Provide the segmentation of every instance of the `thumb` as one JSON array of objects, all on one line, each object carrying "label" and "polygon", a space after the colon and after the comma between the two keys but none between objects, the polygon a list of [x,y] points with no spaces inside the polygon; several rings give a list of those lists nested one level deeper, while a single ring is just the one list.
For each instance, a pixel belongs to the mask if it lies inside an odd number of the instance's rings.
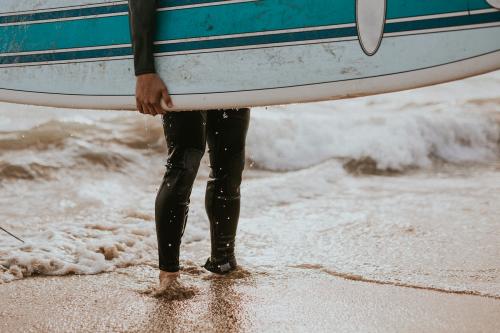
[{"label": "thumb", "polygon": [[162,92],[162,98],[164,102],[167,106],[167,107],[171,108],[173,107],[173,103],[171,98],[167,89],[163,89]]}]

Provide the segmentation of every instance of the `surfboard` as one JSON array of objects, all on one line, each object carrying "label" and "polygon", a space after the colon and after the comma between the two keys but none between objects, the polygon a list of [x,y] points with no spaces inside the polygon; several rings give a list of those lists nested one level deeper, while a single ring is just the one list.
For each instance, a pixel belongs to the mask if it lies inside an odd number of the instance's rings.
[{"label": "surfboard", "polygon": [[[436,84],[500,69],[500,1],[496,0],[256,0],[158,0],[158,31],[155,37],[155,59],[159,73],[168,86],[177,110],[191,110],[269,105],[329,100],[390,92]],[[0,101],[58,107],[125,110],[135,109],[135,81],[129,32],[127,1],[95,0],[2,0],[0,11]]]}]

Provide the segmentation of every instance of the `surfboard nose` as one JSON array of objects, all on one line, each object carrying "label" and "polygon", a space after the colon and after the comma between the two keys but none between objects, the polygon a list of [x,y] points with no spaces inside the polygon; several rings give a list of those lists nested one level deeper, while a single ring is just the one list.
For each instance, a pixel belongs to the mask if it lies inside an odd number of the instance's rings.
[{"label": "surfboard nose", "polygon": [[358,37],[361,47],[366,54],[370,56],[374,55],[378,50],[381,44],[383,37],[386,18],[386,6],[387,0],[356,0],[356,22],[358,34]]},{"label": "surfboard nose", "polygon": [[500,0],[486,0],[488,3],[489,4],[493,7],[499,9],[500,9]]}]

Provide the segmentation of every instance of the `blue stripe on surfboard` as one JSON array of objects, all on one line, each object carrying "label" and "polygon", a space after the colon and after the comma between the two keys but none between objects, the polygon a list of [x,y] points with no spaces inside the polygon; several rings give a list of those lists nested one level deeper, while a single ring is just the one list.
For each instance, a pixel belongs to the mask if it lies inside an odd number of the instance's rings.
[{"label": "blue stripe on surfboard", "polygon": [[[220,48],[243,46],[293,42],[344,37],[355,36],[356,32],[356,27],[349,28],[333,29],[317,31],[309,31],[268,35],[254,36],[211,40],[155,45],[155,53],[187,51]],[[131,47],[121,47],[121,48],[65,52],[28,55],[8,56],[0,57],[0,64],[28,63],[37,62],[47,62],[91,58],[99,58],[125,56],[131,56],[132,52]]]},{"label": "blue stripe on surfboard", "polygon": [[[128,13],[128,4],[113,3],[103,6],[103,3],[86,6],[82,8],[66,7],[43,9],[37,12],[25,14],[16,14],[2,15],[0,12],[0,24],[11,23],[18,23],[48,20],[53,20],[91,16],[118,13]],[[434,1],[430,8],[428,4],[422,5],[421,1],[409,0],[401,0],[388,3],[388,18],[398,18],[407,15],[414,16],[429,15],[453,12],[469,9],[469,10],[486,9],[492,7],[484,0],[457,0],[453,1],[445,0]],[[158,0],[158,8],[161,9],[169,7],[172,8],[189,5],[210,4],[208,3],[220,2],[220,0]],[[432,8],[432,12],[428,11]]]},{"label": "blue stripe on surfboard", "polygon": [[400,32],[416,30],[422,30],[442,28],[457,26],[470,25],[499,22],[500,24],[500,10],[499,12],[495,12],[480,14],[463,16],[449,17],[434,19],[418,20],[394,23],[387,24],[384,31],[385,33]]},{"label": "blue stripe on surfboard", "polygon": [[[24,14],[18,14],[0,15],[0,24],[19,23],[24,23],[48,20],[58,20],[63,19],[83,17],[121,13],[126,15],[128,12],[128,4],[114,4],[112,3],[104,7],[101,3],[99,6],[86,6],[83,8],[73,8],[69,7],[65,8],[59,8],[52,10],[45,10],[37,12]],[[218,2],[222,0],[158,0],[158,9],[181,7],[181,6],[207,4]]]},{"label": "blue stripe on surfboard", "polygon": [[[355,0],[308,0],[308,6],[304,6],[304,0],[289,0],[285,2],[280,0],[262,0],[258,2],[236,3],[227,3],[233,6],[223,6],[194,8],[171,12],[159,12],[157,40],[179,39],[265,31],[350,23],[354,23],[355,13]],[[98,18],[0,27],[0,53],[11,53],[71,48],[77,48],[130,43],[128,24],[128,17],[123,15],[118,17],[104,17]],[[469,9],[477,9],[492,8],[483,0],[436,0],[424,3],[416,0],[401,0],[397,1],[388,1],[388,19],[407,17],[418,15],[430,15],[465,11]],[[210,3],[217,0],[160,0],[160,6],[178,6],[190,4]],[[119,5],[87,8],[84,10],[101,11],[109,14],[116,10],[126,11],[127,5]],[[46,15],[59,12],[37,13],[36,15]],[[76,14],[68,11],[65,15]],[[50,40],[45,36],[53,36]],[[98,33],[103,30],[107,33]]]},{"label": "blue stripe on surfboard", "polygon": [[[185,38],[218,36],[232,33],[234,34],[330,25],[354,22],[354,1],[339,1],[327,6],[324,0],[307,0],[316,3],[302,12],[303,7],[288,7],[291,2],[301,3],[297,0],[288,0],[286,5],[280,2],[264,1],[269,6],[259,5],[259,11],[250,7],[256,3],[241,3],[237,6],[218,6],[218,8],[197,8],[175,12],[161,12],[156,40],[181,39]],[[0,53],[11,53],[100,46],[104,46],[130,43],[130,37],[128,33],[128,18],[124,16],[95,19],[90,19],[21,26],[14,26],[0,27]],[[276,17],[275,12],[286,13],[283,17]],[[410,3],[410,0],[402,0],[401,4]],[[255,15],[259,15],[259,20],[253,19]],[[414,9],[403,7],[410,12]],[[103,30],[107,33],[95,33]],[[443,7],[444,10],[452,7]],[[407,13],[402,10],[401,14]]]},{"label": "blue stripe on surfboard", "polygon": [[493,8],[484,0],[436,0],[428,1],[416,0],[399,0],[395,1],[387,0],[387,19],[394,19],[408,17],[432,15],[474,10],[488,9]]},{"label": "blue stripe on surfboard", "polygon": [[[160,12],[158,16],[158,33],[155,40],[179,39],[198,37],[207,37],[232,34],[267,31],[350,23],[354,23],[355,1],[308,0],[312,5],[304,7],[303,0],[266,0],[257,2],[236,3],[230,6],[200,7],[177,11]],[[6,26],[0,27],[0,53],[11,53],[57,49],[88,47],[130,43],[128,16],[114,16],[95,19],[74,20],[44,23],[22,26]]]},{"label": "blue stripe on surfboard", "polygon": [[494,8],[489,4],[488,4],[486,0],[468,0],[468,4],[469,10],[474,10],[489,9]]},{"label": "blue stripe on surfboard", "polygon": [[[159,13],[159,25],[156,40],[178,39],[198,37],[208,37],[221,35],[289,29],[349,23],[354,23],[355,0],[340,0],[333,2],[326,0],[308,0],[309,6],[304,8],[303,0],[289,0],[285,3],[279,0],[262,0],[257,3],[229,3],[234,5],[186,9],[179,11]],[[78,48],[130,43],[127,16],[88,19],[0,27],[0,53],[12,53],[58,49]],[[431,2],[424,2],[413,0],[388,1],[388,19],[406,17],[417,14],[427,15],[467,10],[467,0],[436,0]],[[177,6],[189,4],[213,2],[217,0],[170,0],[161,2],[161,5]],[[468,0],[471,9],[492,8],[483,0]],[[117,10],[121,5],[100,7],[103,10]],[[97,10],[97,6],[90,9]],[[103,30],[107,33],[98,33]],[[50,40],[45,36],[51,36]]]},{"label": "blue stripe on surfboard", "polygon": [[61,19],[74,18],[82,16],[90,16],[111,14],[120,13],[127,13],[128,9],[128,5],[113,5],[115,6],[95,7],[74,9],[60,10],[61,11],[44,12],[25,14],[21,14],[5,16],[0,16],[0,24],[31,22],[50,20],[57,20]]},{"label": "blue stripe on surfboard", "polygon": [[[156,45],[155,48],[155,53],[161,53],[176,52],[234,47],[272,44],[347,37],[357,38],[357,34],[356,27],[350,28],[338,28],[313,31],[307,31],[266,35],[262,35],[199,41],[184,42]],[[130,47],[120,47],[118,48],[108,49],[73,51],[52,53],[10,56],[6,56],[0,57],[0,64],[17,64],[43,62],[49,62],[73,60],[128,56],[132,55],[132,51]],[[481,24],[493,22],[500,22],[500,12],[495,12],[468,16],[432,19],[417,21],[390,23],[386,27],[385,32],[405,32],[439,28],[456,27],[473,24]]]}]

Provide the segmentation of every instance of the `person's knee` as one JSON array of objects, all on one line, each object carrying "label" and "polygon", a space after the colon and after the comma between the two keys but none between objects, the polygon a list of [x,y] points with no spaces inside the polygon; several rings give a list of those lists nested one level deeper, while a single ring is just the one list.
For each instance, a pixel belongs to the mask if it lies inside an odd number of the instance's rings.
[{"label": "person's knee", "polygon": [[201,148],[190,147],[174,146],[170,148],[168,157],[166,165],[167,169],[172,168],[177,168],[191,172],[197,172],[202,157],[204,153],[204,149],[200,147]]},{"label": "person's knee", "polygon": [[189,198],[193,184],[197,174],[204,151],[196,148],[186,148],[182,149],[177,149],[174,153],[170,154],[166,165],[166,170],[163,179],[157,198],[157,202],[167,200],[174,200],[178,202],[186,202]]},{"label": "person's knee", "polygon": [[234,154],[228,159],[212,167],[211,178],[208,183],[212,183],[219,197],[234,198],[238,198],[240,195],[240,187],[242,180],[242,176],[245,164],[244,149],[240,153]]}]

